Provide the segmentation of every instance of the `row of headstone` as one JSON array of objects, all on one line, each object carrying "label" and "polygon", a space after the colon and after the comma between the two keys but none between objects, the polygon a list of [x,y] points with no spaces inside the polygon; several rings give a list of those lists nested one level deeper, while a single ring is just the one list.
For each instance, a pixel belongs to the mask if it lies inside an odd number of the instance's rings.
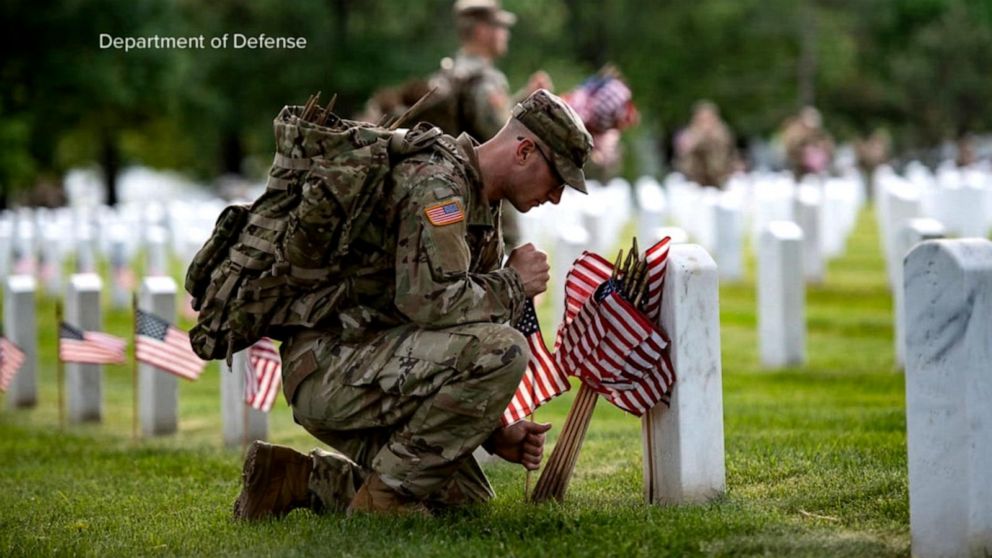
[{"label": "row of headstone", "polygon": [[922,217],[934,219],[940,223],[948,237],[969,237],[986,238],[992,231],[992,173],[988,169],[976,168],[961,169],[946,165],[941,166],[935,174],[921,164],[911,164],[906,167],[905,176],[898,175],[890,167],[881,167],[875,174],[875,195],[878,207],[878,218],[881,235],[880,240],[885,255],[890,281],[896,290],[897,269],[906,253],[900,251],[898,236],[908,220]]},{"label": "row of headstone", "polygon": [[[213,224],[214,209],[183,222],[172,232],[162,222],[141,224],[140,220],[121,217],[131,210],[99,211],[100,216],[91,221],[87,216],[77,220],[81,225],[75,225],[73,220],[82,212],[75,210],[21,209],[0,214],[0,278],[13,274],[26,274],[35,276],[48,296],[58,296],[64,289],[63,280],[64,261],[72,255],[75,259],[75,273],[93,273],[98,271],[97,262],[104,258],[108,264],[108,274],[105,278],[109,285],[112,304],[119,309],[130,305],[130,294],[136,287],[134,259],[139,250],[145,251],[145,275],[168,274],[170,260],[178,257],[185,266],[209,234]],[[99,240],[94,235],[94,231],[101,231]]]},{"label": "row of headstone", "polygon": [[[36,280],[30,275],[10,275],[4,283],[4,334],[24,352],[25,360],[9,387],[7,401],[11,408],[32,407],[38,403],[37,363],[38,359],[36,300]],[[221,402],[224,425],[223,438],[226,444],[235,445],[267,437],[268,414],[248,407],[244,402],[247,361],[247,350],[234,355],[233,371],[224,364],[221,375]],[[178,430],[178,388],[177,377],[146,363],[139,363],[137,373],[138,423],[143,436],[171,434]],[[68,362],[64,366],[66,418],[69,423],[100,422],[102,418],[103,374],[102,365]],[[64,321],[84,331],[102,331],[101,294],[103,285],[100,277],[93,273],[73,274],[68,281],[64,306]],[[138,308],[159,316],[168,317],[176,315],[177,285],[171,277],[160,275],[144,278],[138,296]]]},{"label": "row of headstone", "polygon": [[757,248],[764,230],[772,221],[793,221],[803,230],[805,276],[808,283],[824,282],[826,260],[843,255],[847,239],[856,222],[857,215],[864,202],[863,184],[857,176],[826,178],[810,176],[798,184],[787,174],[757,172],[732,178],[722,191],[700,187],[675,174],[669,176],[665,183],[672,221],[686,228],[690,236],[712,252],[720,268],[721,279],[733,281],[742,278],[742,258],[745,232],[750,224],[752,247]]}]

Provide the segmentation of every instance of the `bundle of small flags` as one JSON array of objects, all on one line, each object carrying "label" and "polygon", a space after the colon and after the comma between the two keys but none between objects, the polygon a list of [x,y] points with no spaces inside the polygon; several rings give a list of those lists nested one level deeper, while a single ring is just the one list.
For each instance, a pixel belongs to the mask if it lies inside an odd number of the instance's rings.
[{"label": "bundle of small flags", "polygon": [[661,402],[668,403],[675,376],[669,356],[669,340],[659,324],[662,291],[670,239],[666,238],[653,246],[641,258],[636,239],[625,261],[622,249],[613,265],[598,255],[586,252],[575,263],[566,278],[566,312],[556,340],[555,363],[582,380],[582,386],[573,404],[554,450],[533,492],[532,500],[538,502],[553,498],[562,501],[599,395],[625,411],[640,416]]},{"label": "bundle of small flags", "polygon": [[662,290],[670,239],[665,238],[646,251],[643,258],[638,254],[636,240],[625,261],[620,254],[615,265],[595,253],[584,252],[567,274],[565,284],[565,315],[557,334],[553,355],[546,349],[532,304],[528,302],[523,319],[513,325],[527,337],[531,352],[528,368],[514,396],[502,417],[503,425],[509,425],[533,413],[536,408],[569,389],[567,375],[572,375],[625,411],[640,416],[659,402],[667,403],[675,375],[668,354],[668,337],[658,324]]}]

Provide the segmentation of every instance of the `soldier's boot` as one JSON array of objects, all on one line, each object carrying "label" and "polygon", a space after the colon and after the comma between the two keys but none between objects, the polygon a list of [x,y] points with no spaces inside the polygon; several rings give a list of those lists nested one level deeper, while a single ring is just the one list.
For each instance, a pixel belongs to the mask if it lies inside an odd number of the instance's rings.
[{"label": "soldier's boot", "polygon": [[256,441],[250,445],[245,459],[242,476],[243,488],[234,504],[233,517],[240,520],[256,520],[272,517],[281,517],[298,508],[307,508],[311,506],[312,498],[308,485],[313,466],[313,458],[287,447]]},{"label": "soldier's boot", "polygon": [[385,484],[376,472],[372,472],[365,480],[348,507],[347,511],[349,515],[357,513],[370,513],[388,515],[417,515],[427,517],[432,516],[424,502],[403,496]]}]

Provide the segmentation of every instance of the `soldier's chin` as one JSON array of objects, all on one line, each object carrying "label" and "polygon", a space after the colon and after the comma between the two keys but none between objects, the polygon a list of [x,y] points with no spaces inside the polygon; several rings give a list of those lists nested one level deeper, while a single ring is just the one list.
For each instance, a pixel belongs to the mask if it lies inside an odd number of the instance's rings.
[{"label": "soldier's chin", "polygon": [[525,206],[520,202],[515,201],[511,201],[511,205],[520,213],[526,213],[539,204],[539,202],[533,201],[528,201]]}]

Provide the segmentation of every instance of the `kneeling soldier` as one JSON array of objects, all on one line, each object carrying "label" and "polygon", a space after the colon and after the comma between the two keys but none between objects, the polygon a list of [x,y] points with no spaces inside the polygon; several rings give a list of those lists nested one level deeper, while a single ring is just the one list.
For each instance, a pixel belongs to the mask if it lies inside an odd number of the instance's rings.
[{"label": "kneeling soldier", "polygon": [[493,490],[472,453],[480,444],[492,453],[530,469],[539,468],[547,425],[523,421],[501,429],[499,419],[522,378],[530,354],[524,336],[508,324],[518,318],[527,299],[545,290],[550,275],[546,255],[529,244],[513,250],[502,268],[503,246],[499,220],[503,200],[522,213],[543,203],[557,204],[566,185],[585,193],[584,166],[593,140],[576,114],[555,95],[540,89],[520,103],[495,137],[480,146],[465,134],[456,139],[445,136],[448,153],[424,152],[397,163],[390,174],[377,219],[355,239],[351,259],[341,265],[355,271],[349,300],[342,308],[334,326],[296,332],[282,344],[284,390],[298,424],[336,451],[313,450],[308,456],[284,447],[257,442],[250,447],[244,466],[243,489],[234,506],[235,518],[252,519],[283,515],[298,507],[322,511],[426,513],[435,508],[483,502],[493,498]]}]

